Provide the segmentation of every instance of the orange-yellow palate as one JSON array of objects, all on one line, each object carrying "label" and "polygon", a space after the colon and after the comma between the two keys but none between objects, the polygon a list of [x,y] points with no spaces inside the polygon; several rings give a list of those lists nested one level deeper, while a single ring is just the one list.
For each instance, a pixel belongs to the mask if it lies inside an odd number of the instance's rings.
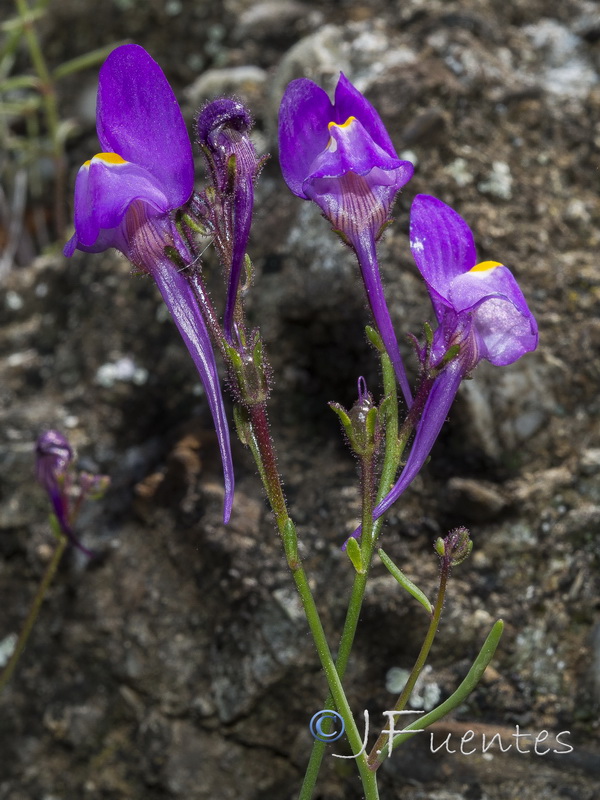
[{"label": "orange-yellow palate", "polygon": [[90,166],[91,160],[95,159],[99,159],[109,164],[121,164],[128,163],[122,157],[115,153],[108,152],[106,153],[99,153],[94,156],[93,159],[85,161],[83,166]]},{"label": "orange-yellow palate", "polygon": [[330,128],[335,127],[343,128],[347,127],[353,122],[357,120],[354,116],[350,116],[345,122],[341,124],[334,122],[330,122],[328,125],[328,129],[332,129]]},{"label": "orange-yellow palate", "polygon": [[482,272],[490,270],[503,265],[499,262],[491,261],[484,261],[474,266],[470,271],[473,272]]}]

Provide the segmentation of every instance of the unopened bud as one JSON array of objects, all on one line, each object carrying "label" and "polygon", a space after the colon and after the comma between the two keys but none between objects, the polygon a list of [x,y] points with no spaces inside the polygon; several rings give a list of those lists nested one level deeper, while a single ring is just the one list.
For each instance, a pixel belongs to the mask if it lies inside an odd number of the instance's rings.
[{"label": "unopened bud", "polygon": [[445,538],[438,538],[435,543],[434,547],[438,555],[442,558],[448,561],[451,566],[456,566],[466,559],[472,551],[473,543],[471,539],[469,530],[462,526],[449,532]]},{"label": "unopened bud", "polygon": [[336,403],[330,403],[331,407],[339,416],[353,451],[359,456],[368,456],[376,450],[378,435],[378,420],[379,412],[370,393],[367,389],[365,379],[361,377],[358,382],[358,399],[349,411],[345,411],[342,406]]}]

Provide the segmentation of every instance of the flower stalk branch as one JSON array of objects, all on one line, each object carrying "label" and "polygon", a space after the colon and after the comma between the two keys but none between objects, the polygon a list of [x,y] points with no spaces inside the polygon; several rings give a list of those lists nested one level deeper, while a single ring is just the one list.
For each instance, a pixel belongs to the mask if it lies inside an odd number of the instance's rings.
[{"label": "flower stalk branch", "polygon": [[42,605],[59,565],[68,542],[66,536],[58,532],[58,542],[35,596],[30,609],[11,656],[0,676],[0,693],[2,692],[10,680],[25,648],[31,632],[39,614]]}]

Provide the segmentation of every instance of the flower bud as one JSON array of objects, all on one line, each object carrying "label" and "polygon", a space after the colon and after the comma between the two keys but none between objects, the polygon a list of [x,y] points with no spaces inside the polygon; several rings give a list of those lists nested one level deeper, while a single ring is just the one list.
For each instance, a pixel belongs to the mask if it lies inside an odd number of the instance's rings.
[{"label": "flower bud", "polygon": [[434,547],[438,555],[451,566],[456,566],[466,559],[472,551],[473,543],[470,537],[470,531],[466,528],[462,526],[449,532],[445,538],[438,538],[435,543]]},{"label": "flower bud", "polygon": [[[244,265],[254,203],[254,182],[262,165],[249,135],[252,124],[251,116],[242,103],[234,99],[222,98],[209,103],[200,112],[197,119],[198,142],[207,162],[212,184],[213,225],[216,232],[215,242],[225,269],[228,283],[226,305],[224,316],[224,330],[227,341],[233,345],[234,318],[241,273]],[[204,197],[212,197],[208,189]]]},{"label": "flower bud", "polygon": [[362,376],[358,381],[358,399],[348,412],[339,403],[329,403],[330,407],[337,413],[347,436],[352,450],[360,457],[372,455],[375,451],[378,441],[378,410],[371,395],[367,389],[365,380]]}]

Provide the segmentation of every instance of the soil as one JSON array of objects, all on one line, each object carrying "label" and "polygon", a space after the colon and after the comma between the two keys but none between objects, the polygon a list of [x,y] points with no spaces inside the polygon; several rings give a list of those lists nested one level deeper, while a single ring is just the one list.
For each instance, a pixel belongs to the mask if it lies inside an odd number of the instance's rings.
[{"label": "soil", "polygon": [[[377,107],[399,152],[416,163],[415,175],[396,203],[394,223],[380,244],[381,266],[391,310],[413,380],[417,367],[404,333],[419,333],[433,312],[407,247],[408,209],[416,192],[432,194],[456,207],[474,229],[480,258],[510,265],[540,325],[540,349],[507,368],[481,364],[462,388],[429,463],[390,515],[381,537],[384,550],[430,595],[436,592],[438,566],[432,542],[457,524],[469,525],[475,544],[473,556],[454,570],[441,626],[420,691],[421,704],[448,697],[462,680],[495,619],[507,625],[492,665],[468,701],[434,729],[435,754],[423,733],[394,753],[381,770],[381,800],[593,800],[599,797],[600,625],[600,394],[600,224],[600,16],[597,3],[580,0],[550,5],[539,0],[307,2],[112,0],[108,14],[86,0],[53,0],[38,27],[50,66],[112,42],[137,41],[162,64],[191,125],[195,109],[215,94],[234,93],[252,106],[258,148],[272,154],[259,179],[250,249],[257,275],[247,298],[252,319],[262,330],[274,376],[270,413],[288,500],[319,609],[333,648],[341,629],[353,569],[340,547],[360,514],[356,467],[327,402],[353,403],[359,374],[378,392],[377,366],[363,333],[369,319],[357,266],[313,206],[290,195],[279,173],[275,138],[277,105],[288,80],[305,74],[331,91],[341,69]],[[33,441],[44,428],[63,429],[77,448],[80,466],[111,475],[111,490],[80,517],[79,534],[100,555],[91,561],[72,548],[61,564],[16,674],[0,699],[0,800],[291,800],[297,797],[312,741],[307,724],[326,696],[325,682],[249,452],[235,445],[236,497],[230,526],[222,526],[222,476],[208,409],[192,364],[150,278],[133,277],[123,257],[110,252],[67,259],[52,252],[15,266],[4,279],[0,313],[0,642],[20,629],[53,549],[46,499],[33,478]],[[427,627],[426,615],[376,560],[345,685],[358,719],[366,708],[376,728],[395,701],[396,668],[410,669]],[[91,70],[59,83],[61,114],[78,125],[68,147],[71,188],[79,164],[97,150],[92,109],[98,71]],[[317,799],[362,798],[354,764],[330,756],[325,758]],[[507,752],[481,746],[498,732]],[[205,269],[218,273],[208,251]]]}]

